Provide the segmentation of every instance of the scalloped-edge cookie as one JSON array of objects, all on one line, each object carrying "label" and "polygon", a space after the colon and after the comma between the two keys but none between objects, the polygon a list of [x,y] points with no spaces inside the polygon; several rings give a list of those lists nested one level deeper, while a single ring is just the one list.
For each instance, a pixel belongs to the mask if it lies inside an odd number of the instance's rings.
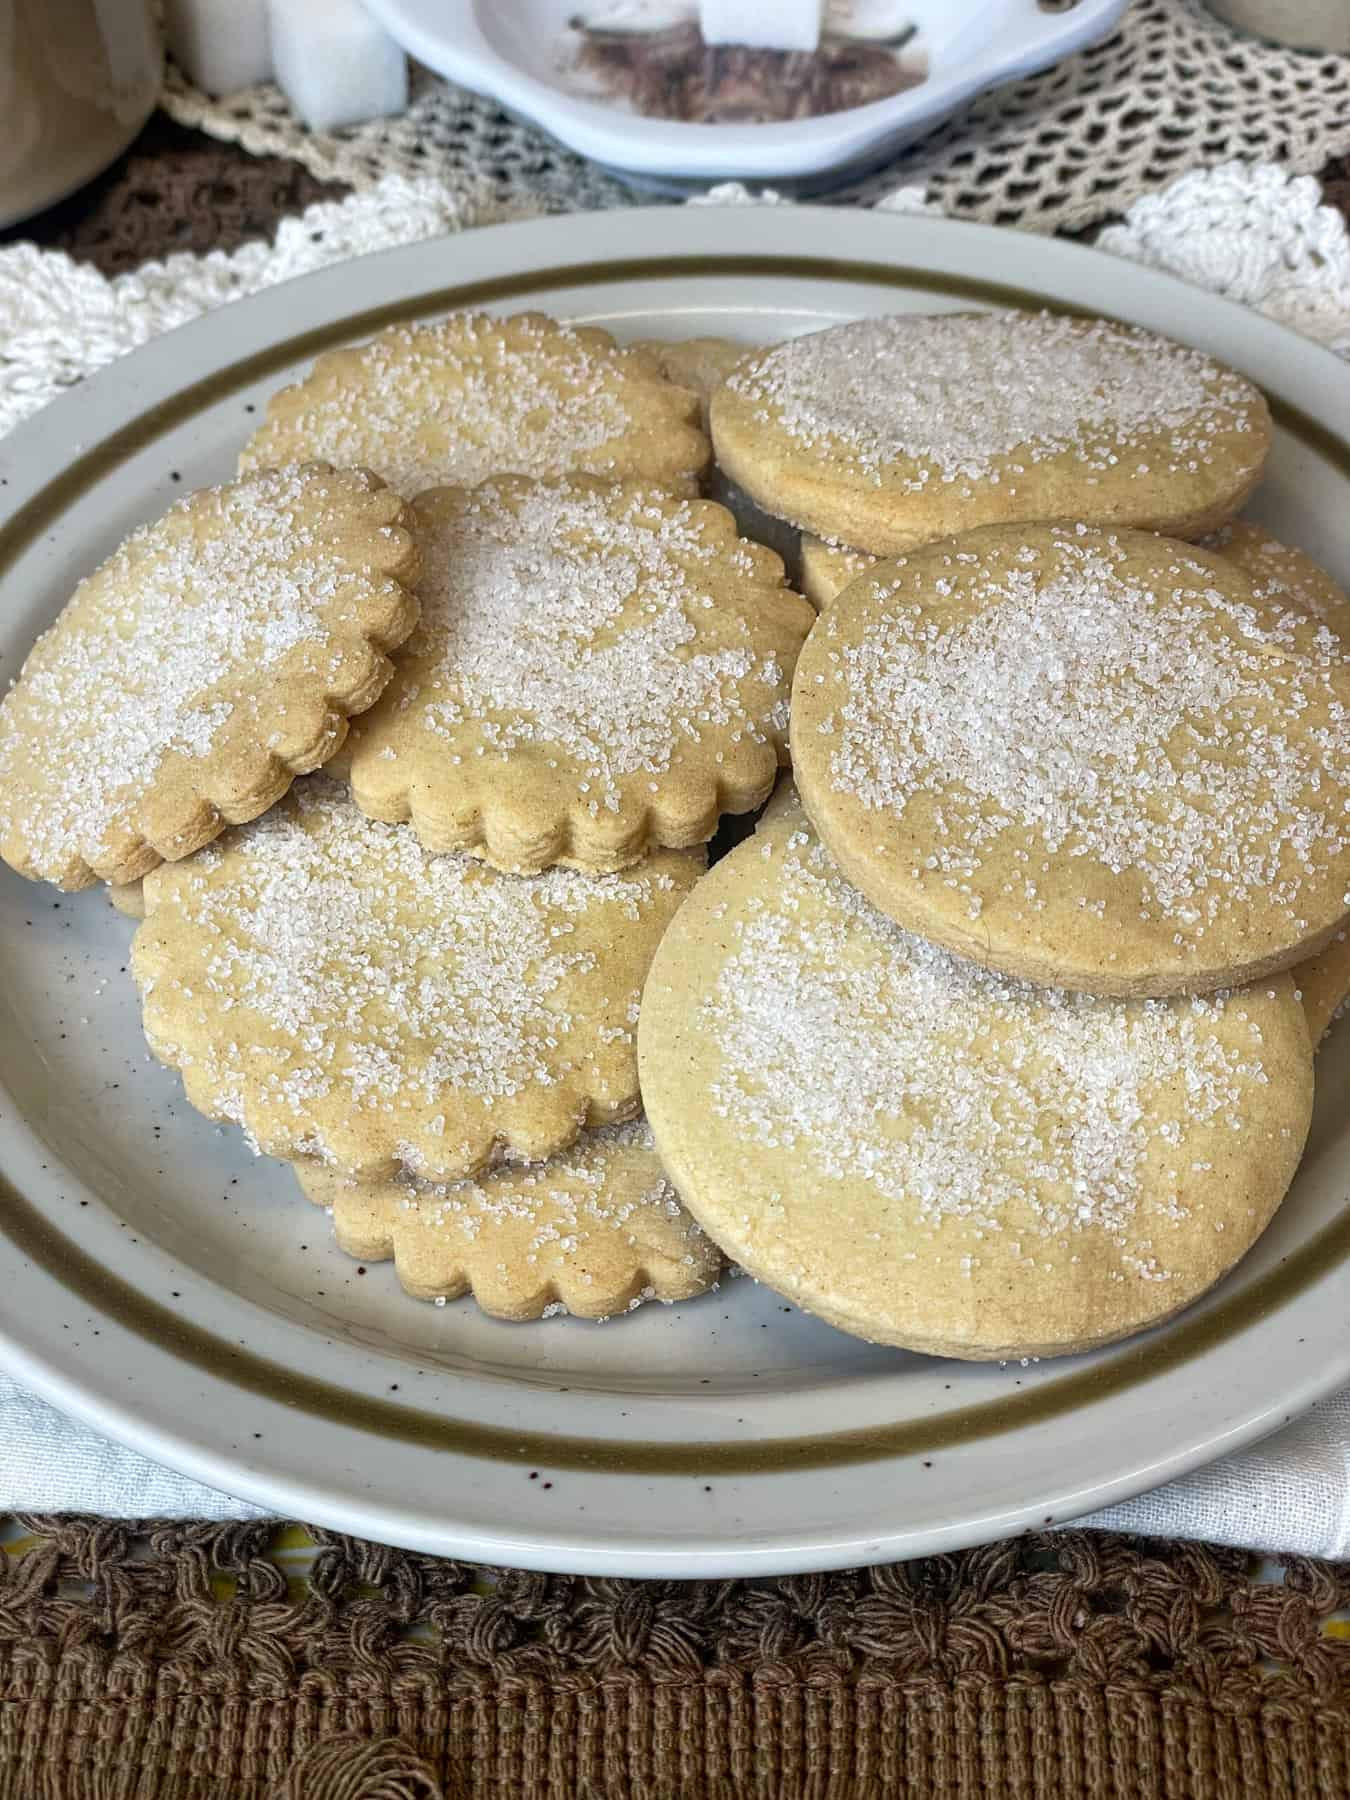
[{"label": "scalloped-edge cookie", "polygon": [[142,994],[145,1034],[156,1056],[182,1073],[188,1099],[207,1116],[240,1124],[257,1150],[290,1160],[312,1155],[346,1175],[383,1180],[403,1172],[443,1182],[473,1175],[505,1155],[536,1161],[569,1146],[584,1126],[622,1122],[639,1107],[634,1042],[641,987],[656,942],[704,867],[702,855],[664,852],[627,874],[593,878],[558,869],[532,878],[507,877],[468,857],[430,854],[407,828],[367,820],[341,785],[319,775],[299,786],[271,813],[184,863],[162,866],[144,881],[146,917],[132,941],[131,968]]},{"label": "scalloped-edge cookie", "polygon": [[314,1161],[294,1165],[300,1186],[310,1200],[330,1210],[337,1243],[346,1253],[364,1262],[393,1258],[398,1279],[408,1293],[422,1300],[453,1300],[468,1294],[491,1316],[520,1321],[566,1313],[599,1320],[635,1309],[645,1300],[679,1301],[704,1293],[718,1280],[723,1256],[687,1213],[662,1168],[645,1119],[627,1124],[583,1132],[574,1146],[543,1162],[527,1165],[503,1164],[472,1181],[448,1185],[398,1181],[352,1183]]},{"label": "scalloped-edge cookie", "polygon": [[265,420],[241,453],[241,467],[257,469],[311,455],[373,467],[405,498],[439,485],[471,486],[505,472],[551,477],[581,471],[621,479],[643,480],[692,494],[711,455],[697,395],[667,380],[655,358],[640,349],[623,349],[602,329],[562,324],[536,312],[499,318],[469,311],[426,326],[393,326],[363,345],[326,352],[304,379],[272,396]]},{"label": "scalloped-edge cookie", "polygon": [[722,813],[751,811],[768,795],[784,754],[792,666],[814,615],[783,582],[782,562],[771,552],[738,538],[732,516],[713,503],[583,476],[547,484],[509,476],[472,490],[440,489],[418,497],[413,508],[425,557],[421,624],[400,658],[395,679],[350,742],[345,756],[355,800],[372,818],[410,822],[429,848],[465,850],[509,871],[537,871],[555,863],[605,872],[631,865],[655,846],[686,847],[710,838]]},{"label": "scalloped-edge cookie", "polygon": [[1059,1355],[1090,1348],[1156,1324],[1195,1300],[1242,1257],[1276,1212],[1298,1165],[1311,1115],[1313,1080],[1309,1033],[1289,975],[1202,999],[1119,1001],[1049,990],[992,974],[908,933],[878,912],[845,880],[790,798],[700,884],[662,942],[647,981],[638,1036],[643,1098],[662,1161],[691,1214],[739,1265],[802,1307],[863,1338],[971,1360]]},{"label": "scalloped-edge cookie", "polygon": [[799,660],[792,701],[792,762],[803,805],[844,873],[897,922],[992,968],[1050,985],[1121,996],[1199,992],[1260,978],[1317,952],[1350,912],[1350,835],[1344,797],[1350,778],[1350,669],[1332,632],[1279,598],[1258,599],[1245,575],[1217,554],[1147,533],[1043,526],[985,527],[881,565],[851,585],[819,619]]},{"label": "scalloped-edge cookie", "polygon": [[349,717],[374,702],[393,673],[386,652],[403,643],[416,622],[418,555],[403,502],[368,472],[310,464],[251,476],[186,496],[157,521],[139,529],[79,587],[49,630],[37,641],[0,709],[0,856],[21,874],[75,890],[98,880],[129,884],[164,860],[179,860],[213,839],[227,824],[252,820],[279,799],[296,776],[324,764],[342,743]]},{"label": "scalloped-edge cookie", "polygon": [[831,541],[885,556],[982,524],[1057,519],[1138,527],[1190,538],[1211,530],[1238,511],[1259,479],[1272,440],[1268,408],[1257,388],[1210,357],[1153,333],[1107,321],[1007,312],[909,315],[865,319],[790,340],[743,362],[714,394],[710,418],[718,465],[765,509]]},{"label": "scalloped-edge cookie", "polygon": [[704,427],[707,428],[707,410],[713,394],[739,364],[762,346],[718,336],[701,336],[688,339],[644,339],[635,341],[630,348],[652,356],[669,380],[697,395],[703,407]]}]

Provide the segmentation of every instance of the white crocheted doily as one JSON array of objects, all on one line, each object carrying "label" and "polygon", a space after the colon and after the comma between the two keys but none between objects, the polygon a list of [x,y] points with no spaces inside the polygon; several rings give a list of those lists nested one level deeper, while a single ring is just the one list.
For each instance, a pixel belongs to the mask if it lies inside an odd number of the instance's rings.
[{"label": "white crocheted doily", "polygon": [[[1294,173],[1315,173],[1350,148],[1350,58],[1284,49],[1236,34],[1197,0],[1134,0],[1115,37],[1042,75],[989,92],[890,167],[836,196],[865,205],[901,183],[922,184],[949,215],[1040,230],[1078,229],[1125,212],[1132,201],[1185,171],[1237,159],[1274,162]],[[453,189],[488,187],[495,199],[565,212],[632,203],[634,196],[619,181],[572,154],[538,129],[508,117],[495,103],[416,71],[413,104],[405,115],[335,132],[311,133],[299,124],[278,88],[267,84],[217,101],[192,88],[172,70],[163,105],[176,119],[251,150],[296,158],[319,177],[366,188],[390,172],[412,179],[431,172]]]},{"label": "white crocheted doily", "polygon": [[[90,371],[163,331],[273,283],[352,256],[491,222],[526,210],[518,200],[508,207],[481,187],[469,191],[428,175],[413,179],[394,172],[340,202],[323,202],[280,224],[273,244],[251,243],[230,254],[179,254],[111,279],[65,255],[22,243],[0,249],[0,434]],[[1101,247],[1175,273],[1192,282],[1245,302],[1350,355],[1350,242],[1342,215],[1321,203],[1316,183],[1269,166],[1236,163],[1181,177],[1157,194],[1135,201],[1122,224],[1101,234]],[[881,198],[877,205],[890,210],[940,210],[919,188],[901,188]],[[750,202],[746,190],[728,185],[705,197],[703,203]]]}]

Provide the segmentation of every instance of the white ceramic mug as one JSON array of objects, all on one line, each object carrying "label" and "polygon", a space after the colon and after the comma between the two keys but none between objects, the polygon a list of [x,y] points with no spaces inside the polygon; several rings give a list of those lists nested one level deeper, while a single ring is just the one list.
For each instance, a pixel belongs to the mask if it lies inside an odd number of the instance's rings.
[{"label": "white ceramic mug", "polygon": [[1241,29],[1289,46],[1350,54],[1350,0],[1208,0],[1211,10],[1222,19]]},{"label": "white ceramic mug", "polygon": [[11,224],[60,199],[106,168],[136,136],[155,105],[161,81],[161,52],[150,14],[150,0],[0,0],[0,226]]}]

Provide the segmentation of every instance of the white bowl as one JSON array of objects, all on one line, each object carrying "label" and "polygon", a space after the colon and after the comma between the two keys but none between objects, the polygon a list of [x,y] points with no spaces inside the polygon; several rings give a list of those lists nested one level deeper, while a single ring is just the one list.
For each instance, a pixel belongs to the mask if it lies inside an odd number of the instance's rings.
[{"label": "white bowl", "polygon": [[818,117],[771,124],[695,124],[646,117],[569,90],[561,56],[578,0],[365,0],[370,10],[414,57],[453,81],[497,100],[503,107],[538,124],[579,153],[643,185],[661,187],[728,179],[771,181],[819,187],[885,161],[980,92],[1046,67],[1109,34],[1129,0],[912,0],[906,11],[919,30],[912,47],[927,53],[930,73],[921,84],[889,99]]}]

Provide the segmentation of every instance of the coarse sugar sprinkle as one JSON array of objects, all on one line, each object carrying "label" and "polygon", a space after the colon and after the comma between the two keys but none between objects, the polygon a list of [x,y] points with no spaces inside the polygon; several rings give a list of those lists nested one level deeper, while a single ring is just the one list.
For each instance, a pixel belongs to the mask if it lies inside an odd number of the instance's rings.
[{"label": "coarse sugar sprinkle", "polygon": [[[183,1037],[168,1053],[177,1066],[204,1064],[229,1116],[245,1124],[245,1097],[262,1078],[255,1041],[260,1030],[283,1069],[266,1080],[267,1101],[300,1119],[315,1100],[342,1093],[357,1112],[395,1112],[434,1104],[457,1090],[490,1102],[557,1082],[560,1072],[595,1051],[604,1034],[632,1039],[639,991],[614,991],[576,1011],[578,983],[595,969],[606,916],[612,931],[638,919],[656,892],[673,887],[669,874],[645,866],[624,875],[590,876],[556,868],[538,876],[503,876],[467,856],[428,853],[408,827],[374,822],[357,812],[344,788],[320,775],[296,785],[287,803],[174,871],[173,928],[179,941],[189,927],[193,954],[165,977],[177,991],[160,1038]],[[413,1161],[416,1146],[400,1145],[400,1154]]]},{"label": "coarse sugar sprinkle", "polygon": [[614,462],[609,453],[635,424],[629,401],[635,392],[656,387],[656,377],[644,377],[616,346],[602,349],[562,323],[518,317],[503,323],[474,314],[458,314],[431,326],[392,328],[345,357],[342,380],[331,386],[321,374],[287,392],[282,409],[265,423],[245,456],[249,461],[267,453],[273,440],[306,442],[307,453],[345,464],[370,464],[406,499],[437,484],[475,485],[493,474],[557,475],[581,466],[601,471]]},{"label": "coarse sugar sprinkle", "polygon": [[[738,367],[727,385],[753,405],[755,415],[802,447],[842,455],[854,471],[879,486],[889,466],[906,459],[921,466],[899,485],[913,492],[935,483],[1013,481],[1038,462],[1071,450],[1086,474],[1132,469],[1142,475],[1193,472],[1211,457],[1220,434],[1248,432],[1261,400],[1251,384],[1203,354],[1141,329],[1030,313],[958,313],[870,318],[795,338]],[[1128,460],[1147,446],[1147,462]]]},{"label": "coarse sugar sprinkle", "polygon": [[715,599],[715,585],[729,579],[756,587],[759,604],[772,604],[779,587],[753,553],[708,528],[706,502],[675,501],[651,489],[588,486],[566,482],[483,486],[463,498],[448,518],[424,514],[423,620],[411,648],[425,668],[415,701],[422,727],[464,755],[480,742],[496,752],[537,744],[570,765],[586,783],[595,809],[617,807],[622,778],[665,773],[679,747],[689,748],[713,731],[733,742],[781,737],[788,676],[775,655],[758,647],[752,600],[742,611]]},{"label": "coarse sugar sprinkle", "polygon": [[56,875],[75,859],[97,861],[171,753],[198,760],[209,755],[223,726],[270,698],[265,681],[299,646],[335,643],[338,630],[355,631],[360,570],[337,547],[338,535],[366,478],[343,475],[340,486],[317,472],[291,468],[185,497],[158,522],[139,528],[77,591],[68,607],[32,649],[19,684],[0,709],[0,824],[21,828],[37,866]]},{"label": "coarse sugar sprinkle", "polygon": [[[1144,1192],[1159,1215],[1182,1217],[1195,1132],[1241,1133],[1251,1091],[1268,1083],[1259,1029],[1229,994],[1174,1001],[1113,1001],[1042,988],[984,970],[918,938],[882,916],[838,874],[823,847],[803,829],[773,847],[779,865],[771,885],[729,923],[730,948],[714,989],[699,1004],[699,1025],[716,1040],[722,1059],[711,1101],[749,1143],[802,1156],[829,1179],[864,1181],[904,1219],[936,1225],[951,1216],[993,1234],[1010,1228],[1060,1240],[1088,1228],[1126,1245]],[[1215,1030],[1225,1016],[1243,1027],[1222,1042]]]},{"label": "coarse sugar sprinkle", "polygon": [[[931,846],[928,868],[978,897],[984,857],[993,845],[1035,834],[1031,847],[1090,859],[1115,873],[1138,870],[1152,908],[1195,937],[1221,913],[1256,899],[1298,916],[1304,882],[1333,866],[1346,852],[1350,741],[1339,643],[1301,612],[1248,603],[1216,587],[1208,565],[1181,552],[1159,580],[1146,583],[1120,567],[1126,556],[1114,535],[1061,530],[1044,556],[1028,547],[983,577],[988,603],[972,617],[906,604],[876,608],[856,639],[837,648],[845,696],[825,721],[832,783],[875,813],[899,816],[920,793],[939,798],[944,830]],[[902,569],[893,586],[901,603],[914,591]],[[957,578],[963,555],[946,558]]]}]

